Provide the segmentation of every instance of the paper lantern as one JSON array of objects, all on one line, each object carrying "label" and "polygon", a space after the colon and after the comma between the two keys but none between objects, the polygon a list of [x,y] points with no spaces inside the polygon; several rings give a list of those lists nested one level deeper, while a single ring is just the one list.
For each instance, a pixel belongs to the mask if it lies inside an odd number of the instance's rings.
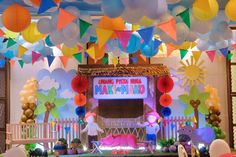
[{"label": "paper lantern", "polygon": [[79,116],[84,116],[86,112],[86,108],[84,106],[82,107],[77,107],[75,110],[76,115]]},{"label": "paper lantern", "polygon": [[167,76],[162,76],[164,77],[160,77],[158,80],[157,84],[157,88],[160,92],[167,93],[169,92],[173,89],[174,83],[171,77]]},{"label": "paper lantern", "polygon": [[228,18],[233,21],[236,21],[236,11],[235,13],[236,7],[236,0],[229,0],[225,8],[225,13]]},{"label": "paper lantern", "polygon": [[78,106],[84,106],[85,105],[87,100],[86,101],[86,96],[84,94],[81,93],[77,94],[74,98],[74,103]]},{"label": "paper lantern", "polygon": [[166,107],[162,108],[161,112],[163,117],[169,117],[171,114],[171,109],[169,107]]},{"label": "paper lantern", "polygon": [[31,20],[31,15],[30,13],[27,9],[20,5],[16,3],[11,5],[6,9],[5,9],[2,15],[2,22],[5,27],[9,30],[15,32],[20,32],[27,28],[30,24]]},{"label": "paper lantern", "polygon": [[[34,5],[39,6],[41,4],[41,0],[30,0]],[[61,0],[53,0],[55,4],[56,3],[57,4],[61,2]]]},{"label": "paper lantern", "polygon": [[72,81],[71,84],[73,90],[79,93],[86,92],[88,89],[88,83],[89,83],[87,78],[82,76],[75,76]]},{"label": "paper lantern", "polygon": [[34,43],[44,38],[45,37],[47,36],[45,35],[40,33],[37,28],[37,23],[34,22],[30,24],[29,27],[28,27],[21,33],[24,39],[29,42],[32,43]]},{"label": "paper lantern", "polygon": [[193,2],[192,12],[193,10],[193,15],[199,20],[203,21],[207,21],[212,19],[217,15],[219,8],[219,6],[217,0],[195,0],[194,4]]},{"label": "paper lantern", "polygon": [[172,101],[172,97],[168,94],[165,94],[161,95],[161,96],[159,100],[160,104],[164,107],[167,107],[171,105]]}]

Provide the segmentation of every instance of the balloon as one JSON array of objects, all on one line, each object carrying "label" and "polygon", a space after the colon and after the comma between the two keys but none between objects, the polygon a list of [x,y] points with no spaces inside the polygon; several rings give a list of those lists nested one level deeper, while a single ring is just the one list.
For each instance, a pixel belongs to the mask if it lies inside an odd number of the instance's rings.
[{"label": "balloon", "polygon": [[236,0],[229,0],[225,8],[225,13],[230,20],[235,21],[236,21],[236,16],[235,12],[236,8]]},{"label": "balloon", "polygon": [[168,94],[165,94],[161,95],[159,100],[160,104],[164,107],[167,107],[171,105],[172,101],[172,97]]},{"label": "balloon", "polygon": [[121,16],[126,22],[134,24],[134,23],[138,23],[143,16],[144,15],[143,11],[144,12],[142,8],[132,9],[130,9],[126,7]]},{"label": "balloon", "polygon": [[232,152],[231,151],[231,150],[229,146],[224,140],[220,139],[215,139],[217,140],[214,140],[211,144],[209,148],[209,153],[211,157],[218,157],[224,154]]},{"label": "balloon", "polygon": [[76,16],[79,16],[80,13],[78,9],[76,8],[78,7],[73,6],[69,6],[65,8],[65,10]]},{"label": "balloon", "polygon": [[178,23],[176,24],[177,38],[177,42],[174,42],[175,45],[175,43],[178,44],[182,44],[185,40],[189,33],[189,29],[185,23]]},{"label": "balloon", "polygon": [[210,36],[209,34],[209,38],[212,42],[216,42],[215,43],[220,41],[223,40],[223,39],[220,33],[218,32],[211,32]]},{"label": "balloon", "polygon": [[64,28],[63,27],[62,33],[64,37],[65,40],[71,40],[77,38],[79,34],[79,29],[78,25],[74,23],[70,23],[69,25]]},{"label": "balloon", "polygon": [[186,38],[187,41],[193,42],[197,40],[197,36],[195,32],[191,31],[189,31],[189,33]]},{"label": "balloon", "polygon": [[72,89],[76,92],[80,93],[82,92],[86,92],[88,89],[88,83],[89,83],[87,78],[82,76],[75,76],[72,80],[71,85]]},{"label": "balloon", "polygon": [[202,51],[204,51],[208,49],[209,45],[208,41],[204,40],[199,40],[197,43],[197,48]]},{"label": "balloon", "polygon": [[31,20],[31,15],[29,11],[27,9],[20,5],[16,3],[13,4],[8,7],[8,8],[3,11],[2,18],[2,22],[4,26],[5,27],[9,30],[15,32],[20,32],[27,28],[30,24]]},{"label": "balloon", "polygon": [[69,48],[73,48],[76,47],[77,42],[78,42],[76,38],[74,39],[72,39],[63,41],[65,46]]},{"label": "balloon", "polygon": [[207,33],[211,31],[213,26],[212,21],[200,21],[194,17],[193,18],[192,14],[190,14],[190,22],[191,24],[190,29],[195,32],[197,32],[203,34]]},{"label": "balloon", "polygon": [[124,6],[121,0],[102,0],[101,7],[101,8],[105,15],[111,18],[114,18],[120,16],[124,10]]},{"label": "balloon", "polygon": [[50,33],[50,42],[51,40],[52,44],[57,45],[61,44],[63,42],[64,38],[64,37],[61,31],[60,32],[56,31],[52,31],[54,32]]},{"label": "balloon", "polygon": [[84,106],[85,105],[87,101],[86,100],[86,96],[84,94],[81,93],[77,94],[74,98],[74,103],[78,106]]},{"label": "balloon", "polygon": [[157,84],[157,88],[160,92],[164,93],[168,93],[169,92],[173,89],[174,83],[172,78],[168,76],[163,76],[159,78]]},{"label": "balloon", "polygon": [[155,40],[157,39],[153,40],[148,44],[147,45],[144,41],[141,45],[141,48],[140,49],[142,54],[147,57],[149,58],[155,56],[158,52],[158,48],[161,43],[159,43],[159,40]]},{"label": "balloon", "polygon": [[219,8],[219,6],[217,0],[195,0],[194,4],[193,2],[192,12],[193,10],[193,15],[199,20],[203,21],[207,21],[212,19],[217,15]]},{"label": "balloon", "polygon": [[37,27],[40,33],[45,34],[46,34],[50,33],[53,29],[51,20],[48,18],[43,18],[39,20],[37,24]]},{"label": "balloon", "polygon": [[28,64],[32,62],[32,55],[24,55],[26,54],[22,55],[21,60],[22,58],[22,61],[26,64]]},{"label": "balloon", "polygon": [[216,48],[219,49],[228,47],[228,41],[224,40],[222,41],[220,41],[216,43]]},{"label": "balloon", "polygon": [[73,47],[72,48],[68,47],[64,44],[63,44],[62,48],[62,52],[64,56],[73,56],[74,54],[78,52],[78,47],[76,45]]},{"label": "balloon", "polygon": [[167,5],[166,0],[148,0],[147,2],[146,0],[145,11],[145,15],[148,15],[146,16],[152,19],[157,19],[164,15],[165,13],[166,15],[168,8],[167,10]]},{"label": "balloon", "polygon": [[37,24],[34,22],[30,24],[29,27],[28,27],[21,33],[22,35],[25,40],[31,43],[34,43],[44,38],[45,37],[46,37],[45,35],[40,33],[37,28]]}]

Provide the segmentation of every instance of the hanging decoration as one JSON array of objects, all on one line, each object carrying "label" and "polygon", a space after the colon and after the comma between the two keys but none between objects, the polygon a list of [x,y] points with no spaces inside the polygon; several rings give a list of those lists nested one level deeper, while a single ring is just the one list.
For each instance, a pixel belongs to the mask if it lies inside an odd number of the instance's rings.
[{"label": "hanging decoration", "polygon": [[88,83],[89,83],[87,78],[83,76],[75,76],[72,81],[71,84],[72,89],[76,92],[80,93],[85,92],[88,90]]},{"label": "hanging decoration", "polygon": [[85,95],[80,93],[78,94],[74,97],[74,103],[78,106],[84,106],[86,103],[86,99],[87,99]]},{"label": "hanging decoration", "polygon": [[171,77],[169,76],[162,76],[164,77],[160,77],[157,82],[157,88],[160,92],[164,93],[168,93],[169,92],[173,89],[174,83]]},{"label": "hanging decoration", "polygon": [[171,105],[172,101],[172,97],[168,94],[164,94],[160,96],[159,102],[163,107],[167,107]]}]

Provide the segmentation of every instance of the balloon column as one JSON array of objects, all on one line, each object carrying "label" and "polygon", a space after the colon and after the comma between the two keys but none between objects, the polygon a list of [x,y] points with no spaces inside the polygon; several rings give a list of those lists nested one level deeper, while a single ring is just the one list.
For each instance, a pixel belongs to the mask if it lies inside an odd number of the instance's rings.
[{"label": "balloon column", "polygon": [[36,95],[38,87],[38,83],[36,79],[32,78],[33,79],[27,80],[27,81],[20,93],[20,100],[22,104],[23,113],[21,117],[21,123],[25,124],[26,123],[33,123],[35,122],[36,114],[35,116],[34,112],[36,108]]}]

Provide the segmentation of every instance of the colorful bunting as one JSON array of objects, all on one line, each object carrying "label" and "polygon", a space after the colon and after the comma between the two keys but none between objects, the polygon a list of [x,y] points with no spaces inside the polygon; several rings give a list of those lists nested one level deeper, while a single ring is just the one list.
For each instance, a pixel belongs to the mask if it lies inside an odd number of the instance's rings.
[{"label": "colorful bunting", "polygon": [[56,57],[52,56],[48,55],[47,58],[49,68],[53,62],[55,58]]},{"label": "colorful bunting", "polygon": [[97,37],[93,36],[90,36],[90,37],[89,41],[92,42],[96,42],[97,41]]},{"label": "colorful bunting", "polygon": [[15,60],[11,59],[10,61],[9,59],[10,66],[13,67],[15,63]]},{"label": "colorful bunting", "polygon": [[224,48],[219,49],[219,50],[224,57],[227,58],[228,54],[228,47]]},{"label": "colorful bunting", "polygon": [[8,48],[16,44],[16,43],[12,38],[8,38],[7,47]]},{"label": "colorful bunting", "polygon": [[21,58],[22,56],[28,49],[21,45],[19,45],[18,50],[18,57]]},{"label": "colorful bunting", "polygon": [[85,33],[92,24],[89,23],[81,19],[79,19],[80,33],[80,38],[82,38]]},{"label": "colorful bunting", "polygon": [[137,62],[137,57],[132,57],[132,62],[136,64]]},{"label": "colorful bunting", "polygon": [[116,67],[119,61],[117,57],[113,57],[112,60],[113,65]]},{"label": "colorful bunting", "polygon": [[0,31],[0,37],[1,37],[6,34],[4,32],[1,28]]},{"label": "colorful bunting", "polygon": [[171,129],[173,129],[177,126],[175,124],[171,123]]},{"label": "colorful bunting", "polygon": [[231,45],[234,50],[236,50],[236,44],[232,44],[234,45]]},{"label": "colorful bunting", "polygon": [[186,50],[180,49],[180,55],[182,60],[186,55],[188,52],[188,50]]},{"label": "colorful bunting", "polygon": [[209,50],[211,51],[206,51],[206,52],[208,56],[211,61],[212,62],[213,62],[215,57],[216,51],[214,50]]},{"label": "colorful bunting", "polygon": [[123,63],[127,65],[128,63],[129,65],[129,58],[123,58]]},{"label": "colorful bunting", "polygon": [[185,24],[189,27],[187,28],[190,28],[190,19],[189,8],[180,13],[175,16],[180,16]]},{"label": "colorful bunting", "polygon": [[32,52],[32,64],[34,64],[41,56],[42,55],[33,51]]},{"label": "colorful bunting", "polygon": [[85,52],[84,53],[84,57],[87,58],[90,56]]},{"label": "colorful bunting", "polygon": [[115,32],[120,43],[124,51],[125,51],[131,35],[132,33],[133,32],[128,30],[126,31],[117,31]]},{"label": "colorful bunting", "polygon": [[78,123],[79,125],[83,125],[84,123],[83,119],[79,119]]},{"label": "colorful bunting", "polygon": [[80,63],[82,63],[82,53],[78,53],[73,55],[76,60]]},{"label": "colorful bunting", "polygon": [[9,59],[11,59],[15,57],[14,54],[14,52],[10,50],[6,51],[8,52],[3,53],[3,56]]},{"label": "colorful bunting", "polygon": [[61,63],[63,64],[64,68],[68,67],[67,66],[67,65],[69,58],[68,56],[60,56]]},{"label": "colorful bunting", "polygon": [[176,27],[176,22],[174,18],[171,18],[171,19],[162,23],[161,23],[158,25],[156,26],[159,28],[163,31],[173,39],[176,41],[177,40]]},{"label": "colorful bunting", "polygon": [[107,64],[108,60],[108,58],[107,57],[103,57],[102,60],[103,64]]},{"label": "colorful bunting", "polygon": [[229,59],[227,60],[232,60],[233,54],[231,53],[229,53],[227,57]]},{"label": "colorful bunting", "polygon": [[139,25],[133,24],[132,25],[132,30],[135,31],[139,29],[140,28]]},{"label": "colorful bunting", "polygon": [[104,29],[100,28],[96,28],[96,33],[97,35],[99,48],[103,47],[105,43],[106,43],[113,33],[113,31],[111,30]]},{"label": "colorful bunting", "polygon": [[67,26],[69,24],[73,22],[77,17],[69,12],[61,8],[59,10],[57,25],[57,31],[59,31],[63,28]]},{"label": "colorful bunting", "polygon": [[23,68],[24,64],[25,63],[21,60],[18,60],[18,62],[21,68]]},{"label": "colorful bunting", "polygon": [[95,54],[95,47],[94,46],[90,46],[89,49],[86,50],[87,54],[93,59],[97,59],[94,57],[96,57]]},{"label": "colorful bunting", "polygon": [[194,123],[198,123],[197,122],[195,115],[192,119],[193,124]]},{"label": "colorful bunting", "polygon": [[44,12],[53,7],[56,7],[57,6],[54,2],[53,0],[41,0],[41,2],[38,10],[38,14],[44,13]]},{"label": "colorful bunting", "polygon": [[171,44],[166,44],[167,50],[167,57],[169,57],[172,53],[173,51],[177,49],[174,45],[170,43]]},{"label": "colorful bunting", "polygon": [[192,53],[193,57],[196,62],[198,61],[202,53],[201,51],[192,51]]},{"label": "colorful bunting", "polygon": [[146,27],[148,28],[141,29],[137,31],[142,38],[146,44],[149,44],[152,39],[154,31],[154,27]]},{"label": "colorful bunting", "polygon": [[83,46],[81,44],[77,44],[78,52],[81,52],[83,50]]},{"label": "colorful bunting", "polygon": [[147,58],[143,55],[141,54],[139,55],[144,62],[148,61],[147,60]]},{"label": "colorful bunting", "polygon": [[0,68],[4,68],[5,66],[6,60],[4,59],[0,59]]}]

